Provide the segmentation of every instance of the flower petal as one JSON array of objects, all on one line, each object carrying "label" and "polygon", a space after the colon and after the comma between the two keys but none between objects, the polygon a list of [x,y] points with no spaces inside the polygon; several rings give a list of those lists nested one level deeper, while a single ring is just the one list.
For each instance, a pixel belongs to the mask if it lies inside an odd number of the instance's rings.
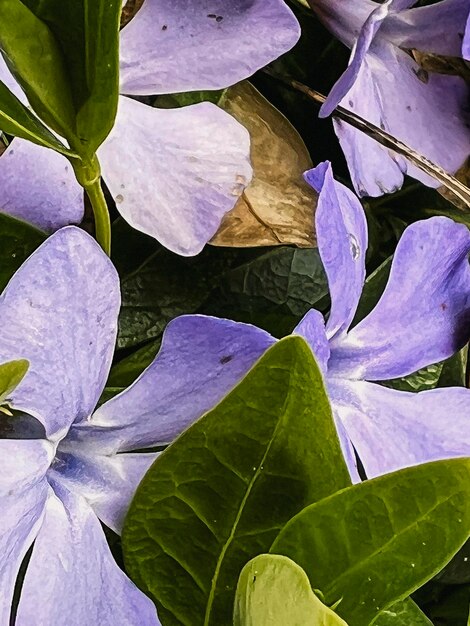
[{"label": "flower petal", "polygon": [[68,445],[65,439],[59,446],[54,465],[54,473],[59,481],[72,491],[78,493],[85,498],[99,519],[115,532],[120,534],[129,505],[137,487],[148,469],[158,455],[157,453],[128,453],[106,456],[93,449],[87,449],[86,440],[77,444]]},{"label": "flower petal", "polygon": [[118,276],[110,261],[91,237],[76,227],[67,227],[52,235],[22,266],[13,277],[0,298],[0,322],[2,329],[0,340],[0,363],[24,357],[31,363],[24,379],[11,395],[13,406],[35,416],[44,424],[48,438],[60,439],[74,419],[86,419],[94,408],[106,381],[113,353],[120,300]]},{"label": "flower petal", "polygon": [[319,117],[328,117],[352,88],[357,79],[365,58],[378,31],[389,14],[390,6],[393,0],[388,0],[372,11],[362,26],[359,36],[355,42],[348,67],[332,88],[325,102],[320,109]]},{"label": "flower petal", "polygon": [[377,9],[377,3],[372,0],[309,0],[312,9],[327,28],[348,47],[352,48],[364,24],[372,12]]},{"label": "flower petal", "polygon": [[373,311],[334,346],[329,364],[329,374],[372,380],[384,380],[406,375],[451,356],[467,342],[470,334],[470,268],[468,260],[470,249],[470,233],[466,226],[458,224],[445,217],[434,217],[413,224],[406,229],[399,242],[393,260],[389,280],[382,296]]},{"label": "flower petal", "polygon": [[326,333],[328,338],[343,334],[353,319],[361,293],[365,277],[365,257],[367,246],[367,226],[364,212],[359,201],[352,192],[343,185],[334,180],[330,163],[325,162],[305,174],[306,179],[319,193],[316,212],[316,231],[320,255],[327,274],[331,298],[331,311],[326,326]]},{"label": "flower petal", "polygon": [[66,624],[70,626],[134,626],[138,624],[149,626],[159,624],[153,604],[131,581],[120,569],[113,559],[98,519],[83,498],[74,494],[58,484],[53,482],[54,493],[50,493],[42,526],[37,536],[22,588],[16,623],[17,626],[30,626],[34,624]]},{"label": "flower petal", "polygon": [[308,311],[294,330],[293,333],[302,336],[308,343],[323,374],[325,374],[327,369],[327,365],[330,355],[330,349],[325,329],[325,324],[322,313],[314,309]]},{"label": "flower petal", "polygon": [[467,19],[465,32],[462,47],[462,55],[464,59],[469,60],[470,60],[470,12],[469,15]]},{"label": "flower petal", "polygon": [[84,213],[84,202],[83,191],[76,180],[71,165],[62,155],[17,137],[0,157],[0,208],[4,212],[33,224],[47,231],[53,231],[66,225],[81,223]]},{"label": "flower petal", "polygon": [[462,37],[463,31],[462,25],[466,22],[470,9],[468,0],[442,0],[429,6],[423,6],[404,11],[389,18],[384,26],[381,34],[391,40],[396,45],[405,49],[415,49],[422,52],[451,56],[461,56]]},{"label": "flower petal", "polygon": [[252,172],[249,163],[249,137],[247,131],[229,115],[211,103],[203,103],[178,109],[166,110],[153,108],[128,98],[121,98],[115,127],[99,151],[105,179],[121,214],[134,228],[154,237],[172,251],[188,256],[197,254],[216,232],[224,215],[233,207],[251,178]]},{"label": "flower petal", "polygon": [[150,95],[188,91],[221,89],[246,78],[293,47],[300,35],[300,27],[292,12],[282,0],[154,0],[145,0],[142,8],[121,33],[121,92],[132,95]]},{"label": "flower petal", "polygon": [[362,381],[335,381],[329,387],[333,405],[356,449],[369,478],[421,463],[462,456],[470,456],[470,390],[463,388],[436,389],[417,393],[398,391],[375,384]]},{"label": "flower petal", "polygon": [[9,624],[14,589],[19,568],[38,531],[41,522],[48,491],[48,486],[45,475],[53,456],[52,446],[47,441],[37,440],[10,440],[0,440],[0,495],[2,512],[0,520],[0,624]]},{"label": "flower petal", "polygon": [[153,362],[129,388],[100,407],[88,422],[74,425],[66,441],[86,442],[86,445],[93,445],[104,454],[168,444],[195,420],[212,408],[235,386],[275,340],[268,333],[250,325],[199,315],[189,315],[176,318],[167,326],[163,338],[161,350]]},{"label": "flower petal", "polygon": [[[470,141],[469,115],[467,111],[468,87],[460,77],[424,72],[409,55],[386,41],[381,40],[365,60],[355,84],[340,104],[346,108],[355,112],[370,122],[382,128],[413,149],[450,173],[455,173],[462,165],[468,156]],[[363,133],[342,122],[336,121],[335,129],[346,157],[355,187],[360,195],[377,196],[394,191],[402,185],[405,173],[432,187],[437,187],[440,183],[398,155],[383,147]]]}]

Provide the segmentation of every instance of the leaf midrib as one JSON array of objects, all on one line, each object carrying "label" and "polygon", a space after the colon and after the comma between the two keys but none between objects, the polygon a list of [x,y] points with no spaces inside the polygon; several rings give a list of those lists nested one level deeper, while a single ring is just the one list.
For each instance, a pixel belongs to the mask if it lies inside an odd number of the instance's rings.
[{"label": "leaf midrib", "polygon": [[286,397],[283,404],[280,418],[278,420],[268,445],[255,473],[249,483],[244,497],[241,502],[240,507],[234,522],[229,536],[223,546],[216,565],[211,583],[211,587],[207,603],[203,626],[209,626],[209,622],[214,601],[216,588],[221,567],[225,556],[235,536],[236,531],[244,510],[244,507],[251,493],[253,487],[260,474],[263,465],[275,440],[279,428],[284,419],[286,413],[285,409],[289,401],[291,385],[291,373],[289,369],[289,380]]}]

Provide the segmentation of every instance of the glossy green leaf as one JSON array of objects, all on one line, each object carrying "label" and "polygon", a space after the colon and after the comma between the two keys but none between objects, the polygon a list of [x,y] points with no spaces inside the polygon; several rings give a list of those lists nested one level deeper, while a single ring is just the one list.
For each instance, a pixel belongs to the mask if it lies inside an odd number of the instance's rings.
[{"label": "glossy green leaf", "polygon": [[57,139],[25,105],[0,81],[0,129],[5,133],[28,140],[39,145],[49,148],[68,156],[74,157],[77,155],[70,150]]},{"label": "glossy green leaf", "polygon": [[159,349],[161,344],[160,340],[155,340],[143,346],[130,355],[120,361],[112,367],[108,378],[107,385],[113,387],[126,387],[132,384],[135,380],[151,363],[155,357]]},{"label": "glossy green leaf", "polygon": [[320,600],[311,589],[309,580],[304,570],[289,558],[277,555],[260,555],[246,564],[241,573],[237,587],[234,614],[234,626],[347,626],[346,622]]},{"label": "glossy green leaf", "polygon": [[10,395],[23,379],[26,374],[29,367],[29,361],[21,359],[0,364],[0,404],[4,404],[8,399]]},{"label": "glossy green leaf", "polygon": [[157,604],[160,619],[164,625],[223,626],[230,623],[236,585],[241,570],[249,559],[267,551],[283,525],[308,503],[317,501],[349,484],[349,475],[343,459],[321,374],[308,346],[301,337],[289,337],[273,346],[238,385],[220,404],[190,427],[160,456],[146,475],[137,491],[125,523],[123,541],[126,568],[134,580]]},{"label": "glossy green leaf", "polygon": [[60,43],[64,55],[66,69],[71,83],[72,97],[76,113],[76,132],[81,144],[81,149],[88,156],[92,155],[108,135],[114,123],[117,109],[119,80],[119,27],[122,1],[118,0],[77,0],[65,2],[61,0],[24,0],[31,10],[39,17],[46,22]]},{"label": "glossy green leaf", "polygon": [[387,609],[395,602],[406,597],[438,572],[460,548],[470,534],[470,459],[452,459],[413,467],[353,486],[305,509],[286,525],[274,543],[271,552],[287,555],[297,562],[307,573],[313,588],[321,590],[328,605],[341,601],[336,610],[351,626],[367,626],[380,610]]},{"label": "glossy green leaf", "polygon": [[[38,229],[25,222],[12,217],[4,213],[0,210],[0,293],[15,272],[32,252],[46,239],[46,234]],[[2,204],[1,199],[1,188],[0,191],[0,209]]]},{"label": "glossy green leaf", "polygon": [[20,0],[0,0],[0,49],[9,68],[25,92],[33,109],[48,126],[70,141],[75,137],[75,114],[69,82],[63,56],[58,43],[50,29]]},{"label": "glossy green leaf", "polygon": [[374,309],[382,294],[387,283],[390,273],[392,261],[392,257],[389,257],[367,277],[362,292],[355,316],[351,326],[352,327],[356,325],[363,319]]},{"label": "glossy green leaf", "polygon": [[431,621],[428,618],[421,610],[414,601],[408,598],[394,604],[386,610],[382,612],[374,622],[373,621],[374,626],[433,626]]}]

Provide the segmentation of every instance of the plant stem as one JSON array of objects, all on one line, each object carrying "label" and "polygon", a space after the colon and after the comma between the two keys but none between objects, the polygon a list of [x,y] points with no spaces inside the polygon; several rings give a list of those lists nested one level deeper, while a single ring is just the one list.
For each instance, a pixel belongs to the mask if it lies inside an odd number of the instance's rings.
[{"label": "plant stem", "polygon": [[111,249],[111,225],[109,213],[106,201],[101,186],[101,178],[99,177],[92,182],[84,185],[85,190],[91,202],[94,215],[95,225],[95,235],[96,239],[103,249],[106,254],[110,257]]}]

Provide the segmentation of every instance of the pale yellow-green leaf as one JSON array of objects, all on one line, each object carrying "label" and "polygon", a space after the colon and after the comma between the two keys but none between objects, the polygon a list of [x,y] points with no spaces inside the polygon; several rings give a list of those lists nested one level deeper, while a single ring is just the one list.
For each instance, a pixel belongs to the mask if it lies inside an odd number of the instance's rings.
[{"label": "pale yellow-green leaf", "polygon": [[312,590],[307,576],[303,569],[292,560],[284,556],[263,554],[253,559],[243,568],[238,583],[234,611],[234,626],[347,626],[346,622],[331,609],[322,603]]}]

